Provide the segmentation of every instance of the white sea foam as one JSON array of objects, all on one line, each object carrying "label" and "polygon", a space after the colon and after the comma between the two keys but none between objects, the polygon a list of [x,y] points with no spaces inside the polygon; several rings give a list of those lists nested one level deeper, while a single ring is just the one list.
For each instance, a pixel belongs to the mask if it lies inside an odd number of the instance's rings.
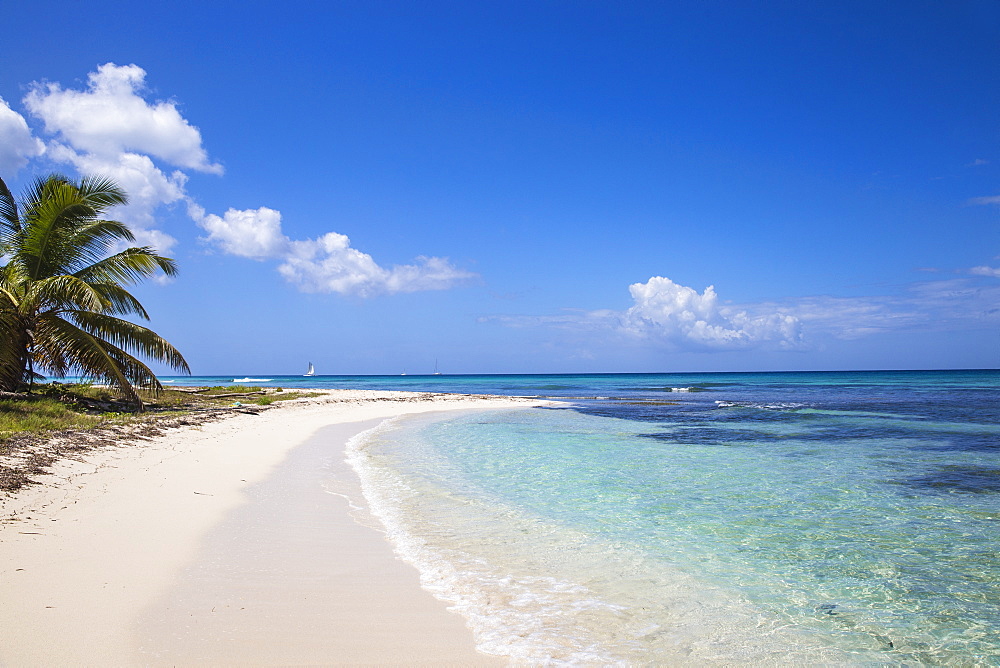
[{"label": "white sea foam", "polygon": [[721,408],[737,407],[740,408],[751,408],[763,410],[793,410],[806,407],[809,404],[794,402],[762,402],[740,401],[716,400],[714,403]]},{"label": "white sea foam", "polygon": [[592,643],[575,643],[572,649],[565,647],[567,640],[558,626],[553,628],[551,622],[564,616],[566,610],[584,611],[605,609],[612,612],[616,607],[591,597],[587,587],[551,576],[504,573],[488,561],[446,546],[436,545],[410,530],[403,500],[421,493],[399,475],[387,468],[378,466],[366,452],[376,437],[397,427],[398,419],[391,419],[351,439],[347,444],[348,462],[358,473],[371,513],[385,525],[388,537],[401,557],[419,569],[423,587],[466,617],[475,635],[478,648],[485,653],[508,656],[520,661],[555,663],[612,664],[618,658]]},{"label": "white sea foam", "polygon": [[[387,436],[402,423],[394,418],[349,440],[346,459],[357,473],[371,513],[382,522],[398,555],[419,569],[422,586],[466,617],[481,651],[532,664],[585,665],[622,665],[634,663],[765,663],[777,661],[835,661],[839,658],[782,629],[778,620],[768,618],[740,599],[624,545],[611,544],[566,526],[557,526],[498,500],[436,485],[434,472],[424,476],[404,472],[386,450]],[[422,453],[408,450],[400,456],[417,469],[427,471]]]},{"label": "white sea foam", "polygon": [[270,382],[274,379],[268,378],[256,378],[246,377],[244,378],[234,378],[231,382]]}]

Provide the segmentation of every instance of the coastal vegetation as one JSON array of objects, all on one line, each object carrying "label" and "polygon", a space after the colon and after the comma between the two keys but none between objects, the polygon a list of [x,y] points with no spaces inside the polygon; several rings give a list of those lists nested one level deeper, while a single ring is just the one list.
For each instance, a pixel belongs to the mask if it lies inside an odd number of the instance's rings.
[{"label": "coastal vegetation", "polygon": [[[149,314],[127,288],[155,275],[175,276],[176,263],[148,246],[132,246],[136,235],[123,223],[108,219],[108,210],[128,203],[126,193],[112,180],[86,176],[77,181],[56,174],[36,179],[18,200],[0,178],[0,490],[16,490],[59,458],[78,451],[148,437],[167,427],[202,423],[237,411],[253,413],[276,401],[313,395],[258,387],[164,388],[143,359],[155,361],[189,374],[189,366],[179,351],[159,335],[132,320],[149,320]],[[45,381],[47,376],[61,379],[72,373],[93,382],[69,384]]]},{"label": "coastal vegetation", "polygon": [[276,402],[318,396],[309,392],[284,391],[280,388],[225,386],[198,388],[167,388],[155,393],[139,390],[146,409],[140,414],[130,411],[132,404],[110,387],[87,384],[54,383],[36,385],[31,394],[0,396],[0,491],[12,492],[33,481],[33,476],[44,472],[56,460],[93,448],[123,443],[156,435],[166,428],[201,424],[238,413],[256,413]]},{"label": "coastal vegetation", "polygon": [[72,372],[107,385],[134,408],[143,408],[142,393],[158,394],[163,389],[153,372],[138,357],[154,360],[189,374],[189,367],[180,352],[156,333],[125,318],[149,320],[148,312],[126,288],[154,275],[174,276],[177,270],[174,262],[147,246],[125,247],[136,239],[126,224],[104,218],[108,208],[128,203],[126,194],[114,181],[98,177],[83,177],[77,182],[56,174],[36,179],[18,201],[0,178],[0,263],[0,348],[0,392],[18,393],[43,378],[40,371],[59,379]]},{"label": "coastal vegetation", "polygon": [[12,435],[20,433],[40,433],[68,429],[84,429],[107,425],[112,422],[153,423],[159,417],[174,417],[205,412],[228,411],[241,408],[251,410],[255,407],[270,405],[277,401],[285,401],[318,395],[314,393],[286,392],[278,388],[227,386],[165,389],[154,395],[150,393],[144,395],[145,415],[140,416],[127,411],[129,405],[108,387],[85,384],[50,383],[36,386],[32,395],[0,397],[0,444]]}]

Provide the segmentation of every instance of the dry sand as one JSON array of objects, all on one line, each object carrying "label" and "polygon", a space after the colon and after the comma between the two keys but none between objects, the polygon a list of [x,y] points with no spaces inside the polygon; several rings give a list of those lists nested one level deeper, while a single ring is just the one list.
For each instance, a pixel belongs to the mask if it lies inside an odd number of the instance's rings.
[{"label": "dry sand", "polygon": [[150,441],[89,452],[79,461],[61,461],[43,482],[2,500],[0,546],[0,665],[491,665],[505,662],[476,651],[465,620],[420,588],[417,570],[397,559],[376,522],[366,514],[356,477],[343,460],[346,439],[390,417],[416,412],[533,405],[528,400],[360,391],[329,391],[322,398],[285,404],[257,415],[238,415],[223,421],[174,430]]}]

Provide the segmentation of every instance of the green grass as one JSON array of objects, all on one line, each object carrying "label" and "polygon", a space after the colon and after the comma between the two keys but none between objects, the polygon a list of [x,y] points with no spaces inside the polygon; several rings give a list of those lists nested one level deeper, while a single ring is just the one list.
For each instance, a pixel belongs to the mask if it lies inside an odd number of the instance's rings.
[{"label": "green grass", "polygon": [[[141,392],[146,412],[136,413],[134,405],[127,404],[109,388],[84,384],[35,384],[30,393],[0,398],[0,492],[13,492],[33,482],[33,476],[46,471],[49,466],[66,452],[88,447],[96,432],[98,442],[102,442],[101,429],[129,425],[143,435],[160,433],[161,427],[173,424],[194,424],[223,415],[238,404],[245,408],[256,406],[265,407],[275,402],[322,395],[314,392],[286,392],[280,389],[240,386],[224,386],[194,390],[190,388],[167,389],[156,395]],[[61,439],[48,438],[52,432],[64,432]]]},{"label": "green grass", "polygon": [[[0,400],[0,441],[15,434],[27,432],[38,433],[68,429],[86,429],[113,422],[141,421],[165,414],[176,415],[209,409],[230,407],[237,402],[246,405],[268,406],[277,401],[286,401],[298,398],[320,396],[320,393],[298,392],[286,392],[278,388],[261,393],[262,387],[222,386],[207,388],[195,392],[167,389],[156,395],[142,393],[146,412],[141,414],[134,413],[134,407],[124,403],[110,388],[81,384],[50,383],[35,386],[29,396]],[[223,396],[243,393],[247,396]]]},{"label": "green grass", "polygon": [[94,427],[105,420],[101,416],[84,413],[74,407],[53,398],[45,397],[27,399],[0,400],[0,437],[21,432],[38,432],[68,429],[84,429]]},{"label": "green grass", "polygon": [[270,394],[258,397],[249,398],[248,403],[264,406],[272,404],[279,401],[287,401],[300,398],[307,398],[321,396],[321,393],[309,392],[284,392],[279,388],[274,392],[282,392],[281,396],[276,396],[276,394]]},{"label": "green grass", "polygon": [[205,396],[210,396],[220,394],[245,393],[255,393],[260,392],[262,388],[259,387],[236,385],[230,386],[216,386],[204,388],[201,388],[198,394]]}]

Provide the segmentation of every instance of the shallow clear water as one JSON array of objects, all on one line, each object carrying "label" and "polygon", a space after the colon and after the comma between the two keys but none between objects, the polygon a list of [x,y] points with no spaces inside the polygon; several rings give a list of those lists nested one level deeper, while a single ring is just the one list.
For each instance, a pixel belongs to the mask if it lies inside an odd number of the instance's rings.
[{"label": "shallow clear water", "polygon": [[[877,372],[822,374],[693,374],[660,376],[499,377],[507,393],[572,396],[571,408],[466,413],[396,421],[353,443],[352,463],[361,472],[369,502],[387,525],[399,551],[421,569],[426,585],[468,615],[483,649],[528,661],[746,663],[797,662],[999,664],[1000,650],[1000,372]],[[500,392],[476,376],[474,392]]]}]

